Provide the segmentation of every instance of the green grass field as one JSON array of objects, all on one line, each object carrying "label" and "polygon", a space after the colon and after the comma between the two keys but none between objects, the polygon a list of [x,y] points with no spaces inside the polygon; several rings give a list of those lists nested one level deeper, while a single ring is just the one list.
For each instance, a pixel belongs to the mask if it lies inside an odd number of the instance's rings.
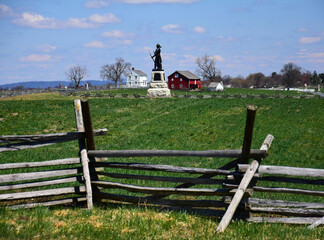
[{"label": "green grass field", "polygon": [[[258,149],[269,132],[276,137],[271,147],[269,157],[264,160],[263,164],[301,167],[324,168],[324,113],[324,99],[185,99],[181,98],[159,99],[122,99],[94,98],[89,100],[94,129],[108,128],[108,135],[96,138],[97,149],[162,149],[201,150],[224,149],[240,149],[242,145],[247,104],[253,104],[258,106],[252,148]],[[297,226],[278,224],[255,224],[239,221],[232,222],[225,233],[217,236],[215,232],[219,221],[215,218],[198,216],[183,212],[163,212],[146,207],[123,207],[117,206],[97,207],[92,210],[64,208],[38,208],[30,210],[12,210],[0,209],[0,239],[151,239],[320,239],[324,238],[323,227],[310,231],[304,226]],[[27,134],[36,134],[75,131],[74,111],[72,98],[53,94],[18,97],[14,100],[0,101],[0,135]],[[38,161],[77,156],[78,146],[75,141],[37,149],[1,153],[1,163],[7,162]],[[176,158],[152,159],[142,158],[136,161],[160,163],[192,167],[217,167],[225,163],[224,159],[219,160],[200,158]],[[291,195],[281,199],[305,201],[309,200],[308,195],[303,197]],[[323,198],[311,198],[312,201],[324,202]],[[255,196],[268,197],[265,193]],[[248,90],[249,95],[256,90]]]}]

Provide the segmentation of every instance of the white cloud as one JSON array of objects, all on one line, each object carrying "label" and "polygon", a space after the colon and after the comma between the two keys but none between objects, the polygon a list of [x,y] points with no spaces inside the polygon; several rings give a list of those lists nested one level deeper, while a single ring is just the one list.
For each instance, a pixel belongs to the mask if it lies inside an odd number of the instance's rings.
[{"label": "white cloud", "polygon": [[95,0],[93,1],[89,1],[85,3],[85,7],[88,8],[101,8],[106,7],[110,4],[109,3],[108,1],[103,1]]},{"label": "white cloud", "polygon": [[318,42],[322,40],[322,38],[320,37],[303,37],[299,39],[299,42],[303,44],[309,44]]},{"label": "white cloud", "polygon": [[235,39],[232,37],[225,37],[221,35],[219,36],[218,36],[215,38],[223,41],[226,42],[232,41]]},{"label": "white cloud", "polygon": [[91,48],[103,48],[105,47],[103,43],[99,41],[92,41],[83,45],[86,47]]},{"label": "white cloud", "polygon": [[113,14],[106,14],[102,15],[98,14],[94,14],[88,17],[84,18],[70,18],[66,20],[58,20],[54,18],[48,18],[36,13],[25,12],[18,18],[13,20],[13,24],[14,23],[21,26],[25,26],[34,28],[49,29],[55,29],[78,28],[95,28],[99,27],[104,24],[120,22],[120,19]]},{"label": "white cloud", "polygon": [[222,62],[226,60],[221,56],[219,55],[215,55],[213,56],[212,56],[214,60]]},{"label": "white cloud", "polygon": [[121,38],[132,37],[135,35],[132,33],[127,33],[120,30],[113,30],[113,31],[101,33],[103,34],[100,36],[104,37],[115,38]]},{"label": "white cloud", "polygon": [[131,40],[124,40],[120,43],[123,45],[129,45],[133,43],[133,41]]},{"label": "white cloud", "polygon": [[185,55],[183,56],[187,59],[193,60],[191,61],[196,61],[197,57],[192,55],[191,55],[187,54],[189,55]]},{"label": "white cloud", "polygon": [[90,22],[85,18],[70,18],[65,22],[61,22],[58,26],[57,28],[94,28],[99,27],[99,25],[92,22]]},{"label": "white cloud", "polygon": [[314,63],[324,63],[324,52],[313,52],[311,53],[304,49],[301,49],[297,54],[299,59],[303,59],[307,61],[307,62]]},{"label": "white cloud", "polygon": [[14,19],[13,22],[14,23],[18,25],[23,26],[38,28],[52,28],[50,29],[58,28],[57,23],[54,19],[46,18],[39,14],[35,13],[31,13],[25,12],[19,17],[21,18]]},{"label": "white cloud", "polygon": [[50,52],[56,50],[56,46],[48,45],[50,44],[44,44],[46,45],[41,45],[37,47],[38,52],[39,51],[46,52]]},{"label": "white cloud", "polygon": [[197,33],[201,33],[200,34],[206,33],[206,29],[200,26],[196,26],[196,28],[195,26],[193,30]]},{"label": "white cloud", "polygon": [[84,47],[91,48],[115,48],[116,46],[125,45],[129,45],[133,43],[133,41],[131,40],[126,39],[124,40],[116,39],[108,43],[105,44],[100,41],[93,41],[84,44]]},{"label": "white cloud", "polygon": [[44,55],[32,54],[30,55],[21,57],[20,60],[20,61],[25,62],[47,62],[52,60],[52,56],[50,55]]},{"label": "white cloud", "polygon": [[14,14],[11,8],[6,5],[2,4],[0,4],[0,17],[4,17],[13,16]]},{"label": "white cloud", "polygon": [[164,26],[160,29],[163,31],[169,33],[178,34],[183,33],[183,31],[179,24],[169,24]]},{"label": "white cloud", "polygon": [[120,18],[119,20],[114,14],[107,13],[109,14],[99,15],[101,14],[94,14],[88,17],[89,20],[94,23],[104,24],[105,23],[113,23],[120,22]]},{"label": "white cloud", "polygon": [[162,56],[163,59],[166,60],[171,60],[176,58],[177,54],[175,53],[163,53]]}]

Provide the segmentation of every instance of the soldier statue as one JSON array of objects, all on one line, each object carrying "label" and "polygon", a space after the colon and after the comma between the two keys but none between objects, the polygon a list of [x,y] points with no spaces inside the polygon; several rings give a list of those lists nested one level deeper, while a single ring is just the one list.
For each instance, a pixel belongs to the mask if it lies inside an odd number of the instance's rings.
[{"label": "soldier statue", "polygon": [[156,45],[156,49],[153,56],[150,57],[154,60],[154,67],[153,71],[162,71],[162,59],[160,54],[161,50],[161,46],[162,45],[158,44]]}]

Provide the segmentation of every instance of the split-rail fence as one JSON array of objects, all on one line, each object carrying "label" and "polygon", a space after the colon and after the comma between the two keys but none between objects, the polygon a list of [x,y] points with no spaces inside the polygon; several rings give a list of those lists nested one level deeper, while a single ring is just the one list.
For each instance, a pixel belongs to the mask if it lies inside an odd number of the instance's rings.
[{"label": "split-rail fence", "polygon": [[[233,218],[242,218],[252,222],[274,222],[304,224],[310,224],[311,228],[324,224],[324,205],[323,201],[324,191],[320,189],[324,184],[324,169],[300,168],[262,165],[262,161],[266,158],[274,137],[270,133],[266,138],[259,149],[251,149],[254,122],[256,113],[256,107],[248,105],[246,122],[242,149],[236,150],[218,150],[196,151],[168,150],[96,150],[94,136],[105,135],[108,129],[92,130],[90,111],[88,102],[77,99],[74,103],[77,131],[75,132],[40,135],[10,136],[0,136],[0,140],[9,144],[0,146],[0,152],[20,150],[45,146],[62,142],[77,140],[79,145],[79,157],[36,162],[0,163],[0,205],[12,208],[29,208],[37,206],[49,206],[67,204],[86,203],[88,208],[92,208],[94,204],[142,204],[175,209],[179,208],[199,214],[205,214],[222,217],[217,232],[223,232]],[[178,166],[162,164],[164,158],[172,159],[173,157],[184,158],[216,159],[224,163],[224,159],[231,159],[222,166],[213,168],[199,168],[191,166]],[[287,194],[304,195],[316,197],[316,201],[303,202],[283,200]],[[253,192],[264,192],[275,196],[268,199],[252,198]],[[311,190],[301,189],[300,186],[311,186],[316,188]],[[270,186],[260,186],[263,182],[273,184]],[[153,161],[161,161],[155,165]],[[282,199],[276,199],[280,194]],[[288,186],[282,187],[283,182]],[[139,159],[142,163],[134,160]]]}]

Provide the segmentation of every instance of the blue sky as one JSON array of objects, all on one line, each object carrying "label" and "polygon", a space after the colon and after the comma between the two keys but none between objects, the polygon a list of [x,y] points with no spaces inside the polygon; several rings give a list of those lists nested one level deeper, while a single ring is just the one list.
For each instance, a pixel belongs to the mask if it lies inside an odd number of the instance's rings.
[{"label": "blue sky", "polygon": [[214,57],[217,61],[216,65],[223,75],[235,76],[259,72],[269,75],[274,71],[279,72],[285,63],[294,62],[305,70],[324,72],[324,0],[148,0],[0,0],[0,84],[28,81],[45,81],[66,80],[65,73],[72,65],[86,66],[88,73],[87,79],[100,79],[100,69],[103,65],[113,63],[117,57],[121,57],[132,64],[132,66],[145,72],[150,76],[153,63],[147,50],[154,51],[156,43],[161,43],[163,66],[167,76],[176,70],[188,70],[195,72],[196,67],[195,59],[206,54]]}]

